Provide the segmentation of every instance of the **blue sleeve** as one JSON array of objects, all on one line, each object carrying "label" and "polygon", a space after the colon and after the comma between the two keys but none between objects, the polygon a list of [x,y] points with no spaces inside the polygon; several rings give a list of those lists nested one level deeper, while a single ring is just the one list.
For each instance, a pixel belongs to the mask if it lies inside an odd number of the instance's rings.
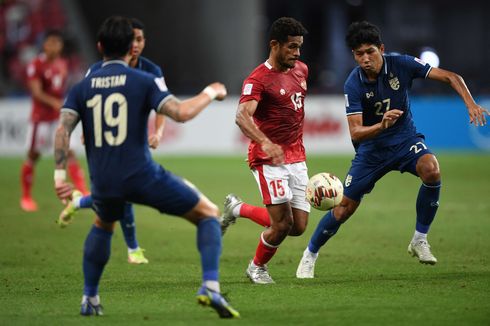
[{"label": "blue sleeve", "polygon": [[61,111],[65,110],[70,111],[74,111],[80,115],[81,107],[79,100],[79,95],[80,83],[79,83],[74,86],[71,89],[68,93],[68,94],[62,107]]},{"label": "blue sleeve", "polygon": [[426,63],[420,59],[412,56],[406,55],[404,55],[399,57],[401,61],[401,63],[407,72],[408,72],[412,79],[419,78],[426,78],[432,67],[431,68],[430,64]]},{"label": "blue sleeve", "polygon": [[155,77],[151,79],[149,89],[147,100],[150,108],[154,110],[158,110],[164,103],[172,97],[172,94],[168,90],[168,89],[163,79]]},{"label": "blue sleeve", "polygon": [[362,103],[359,88],[354,85],[353,81],[349,77],[349,80],[345,83],[344,88],[345,103],[346,111],[346,115],[358,114],[363,112]]},{"label": "blue sleeve", "polygon": [[163,78],[163,74],[161,68],[159,66],[155,65],[153,67],[153,71],[151,73],[156,76],[162,78]]}]

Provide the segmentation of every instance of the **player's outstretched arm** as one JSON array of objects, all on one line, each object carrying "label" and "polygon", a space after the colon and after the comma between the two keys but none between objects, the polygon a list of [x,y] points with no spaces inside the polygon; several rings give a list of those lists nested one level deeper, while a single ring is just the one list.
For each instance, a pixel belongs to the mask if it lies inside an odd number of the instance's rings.
[{"label": "player's outstretched arm", "polygon": [[149,146],[150,148],[155,149],[158,147],[164,132],[165,124],[165,117],[163,114],[157,113],[155,119],[155,131],[151,136],[150,135],[148,140]]},{"label": "player's outstretched arm", "polygon": [[486,124],[486,119],[485,115],[490,115],[490,112],[479,105],[475,102],[470,92],[465,83],[464,79],[459,75],[453,72],[438,68],[432,68],[429,73],[428,78],[444,82],[450,84],[452,88],[456,91],[463,100],[467,108],[470,119],[470,123],[477,125],[475,126],[481,125],[482,126]]},{"label": "player's outstretched arm", "polygon": [[68,157],[70,138],[72,132],[76,126],[80,118],[76,114],[68,112],[62,112],[60,116],[60,121],[56,131],[54,146],[55,168],[54,178],[55,184],[56,195],[63,201],[70,197],[73,189],[72,185],[66,182],[66,166]]},{"label": "player's outstretched arm", "polygon": [[253,114],[257,108],[258,102],[253,100],[239,104],[235,122],[240,128],[243,134],[255,142],[261,144],[261,148],[272,160],[272,164],[282,164],[284,161],[284,153],[281,146],[272,142],[256,125],[253,120]]},{"label": "player's outstretched arm", "polygon": [[181,101],[176,98],[173,98],[164,103],[162,107],[158,111],[163,114],[167,115],[175,121],[180,122],[185,122],[195,117],[215,99],[220,101],[224,99],[227,94],[226,87],[220,83],[216,82],[209,85],[199,94],[187,100]]}]

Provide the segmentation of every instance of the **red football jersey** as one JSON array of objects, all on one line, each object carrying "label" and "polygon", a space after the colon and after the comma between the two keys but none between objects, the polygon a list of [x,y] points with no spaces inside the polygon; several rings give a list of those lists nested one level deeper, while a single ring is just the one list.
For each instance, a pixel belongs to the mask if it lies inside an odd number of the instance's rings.
[{"label": "red football jersey", "polygon": [[[303,143],[304,101],[306,94],[307,86],[308,68],[303,62],[297,61],[295,67],[286,72],[277,71],[266,61],[255,69],[244,82],[240,102],[241,103],[256,99],[258,105],[253,117],[255,123],[258,127],[272,142],[282,146],[285,156],[285,163],[293,163],[305,161],[306,159]],[[251,140],[248,153],[248,160],[251,167],[263,164],[272,164],[271,160],[267,158],[260,145]]]},{"label": "red football jersey", "polygon": [[[59,58],[51,62],[47,60],[45,55],[40,54],[27,66],[27,77],[29,81],[37,79],[41,82],[42,90],[46,93],[56,98],[63,99],[64,95],[67,77],[67,59]],[[57,110],[33,98],[32,103],[31,121],[35,122],[44,121],[52,121],[59,118],[59,109]]]}]

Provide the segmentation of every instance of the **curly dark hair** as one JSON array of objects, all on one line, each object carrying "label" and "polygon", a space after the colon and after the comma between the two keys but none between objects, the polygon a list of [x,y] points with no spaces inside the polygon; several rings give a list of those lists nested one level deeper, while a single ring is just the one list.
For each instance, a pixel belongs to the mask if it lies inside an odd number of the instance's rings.
[{"label": "curly dark hair", "polygon": [[348,47],[353,50],[359,48],[363,44],[373,44],[380,48],[382,42],[380,33],[380,29],[375,25],[369,22],[365,21],[352,23],[348,28],[345,40]]},{"label": "curly dark hair", "polygon": [[273,22],[271,26],[269,36],[269,40],[277,40],[280,44],[287,42],[289,36],[303,36],[309,33],[304,26],[298,21],[293,18],[289,17],[282,17]]}]

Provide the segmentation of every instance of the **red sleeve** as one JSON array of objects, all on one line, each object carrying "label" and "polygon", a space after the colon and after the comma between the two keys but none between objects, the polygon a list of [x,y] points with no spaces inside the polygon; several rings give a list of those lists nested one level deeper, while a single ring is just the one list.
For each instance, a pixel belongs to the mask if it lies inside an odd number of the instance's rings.
[{"label": "red sleeve", "polygon": [[26,70],[27,80],[30,81],[37,79],[41,79],[41,74],[39,62],[38,60],[32,60],[28,65]]},{"label": "red sleeve", "polygon": [[247,102],[253,100],[259,102],[261,101],[264,88],[262,81],[261,81],[256,78],[252,76],[250,76],[244,81],[240,98],[239,103],[242,103]]}]

